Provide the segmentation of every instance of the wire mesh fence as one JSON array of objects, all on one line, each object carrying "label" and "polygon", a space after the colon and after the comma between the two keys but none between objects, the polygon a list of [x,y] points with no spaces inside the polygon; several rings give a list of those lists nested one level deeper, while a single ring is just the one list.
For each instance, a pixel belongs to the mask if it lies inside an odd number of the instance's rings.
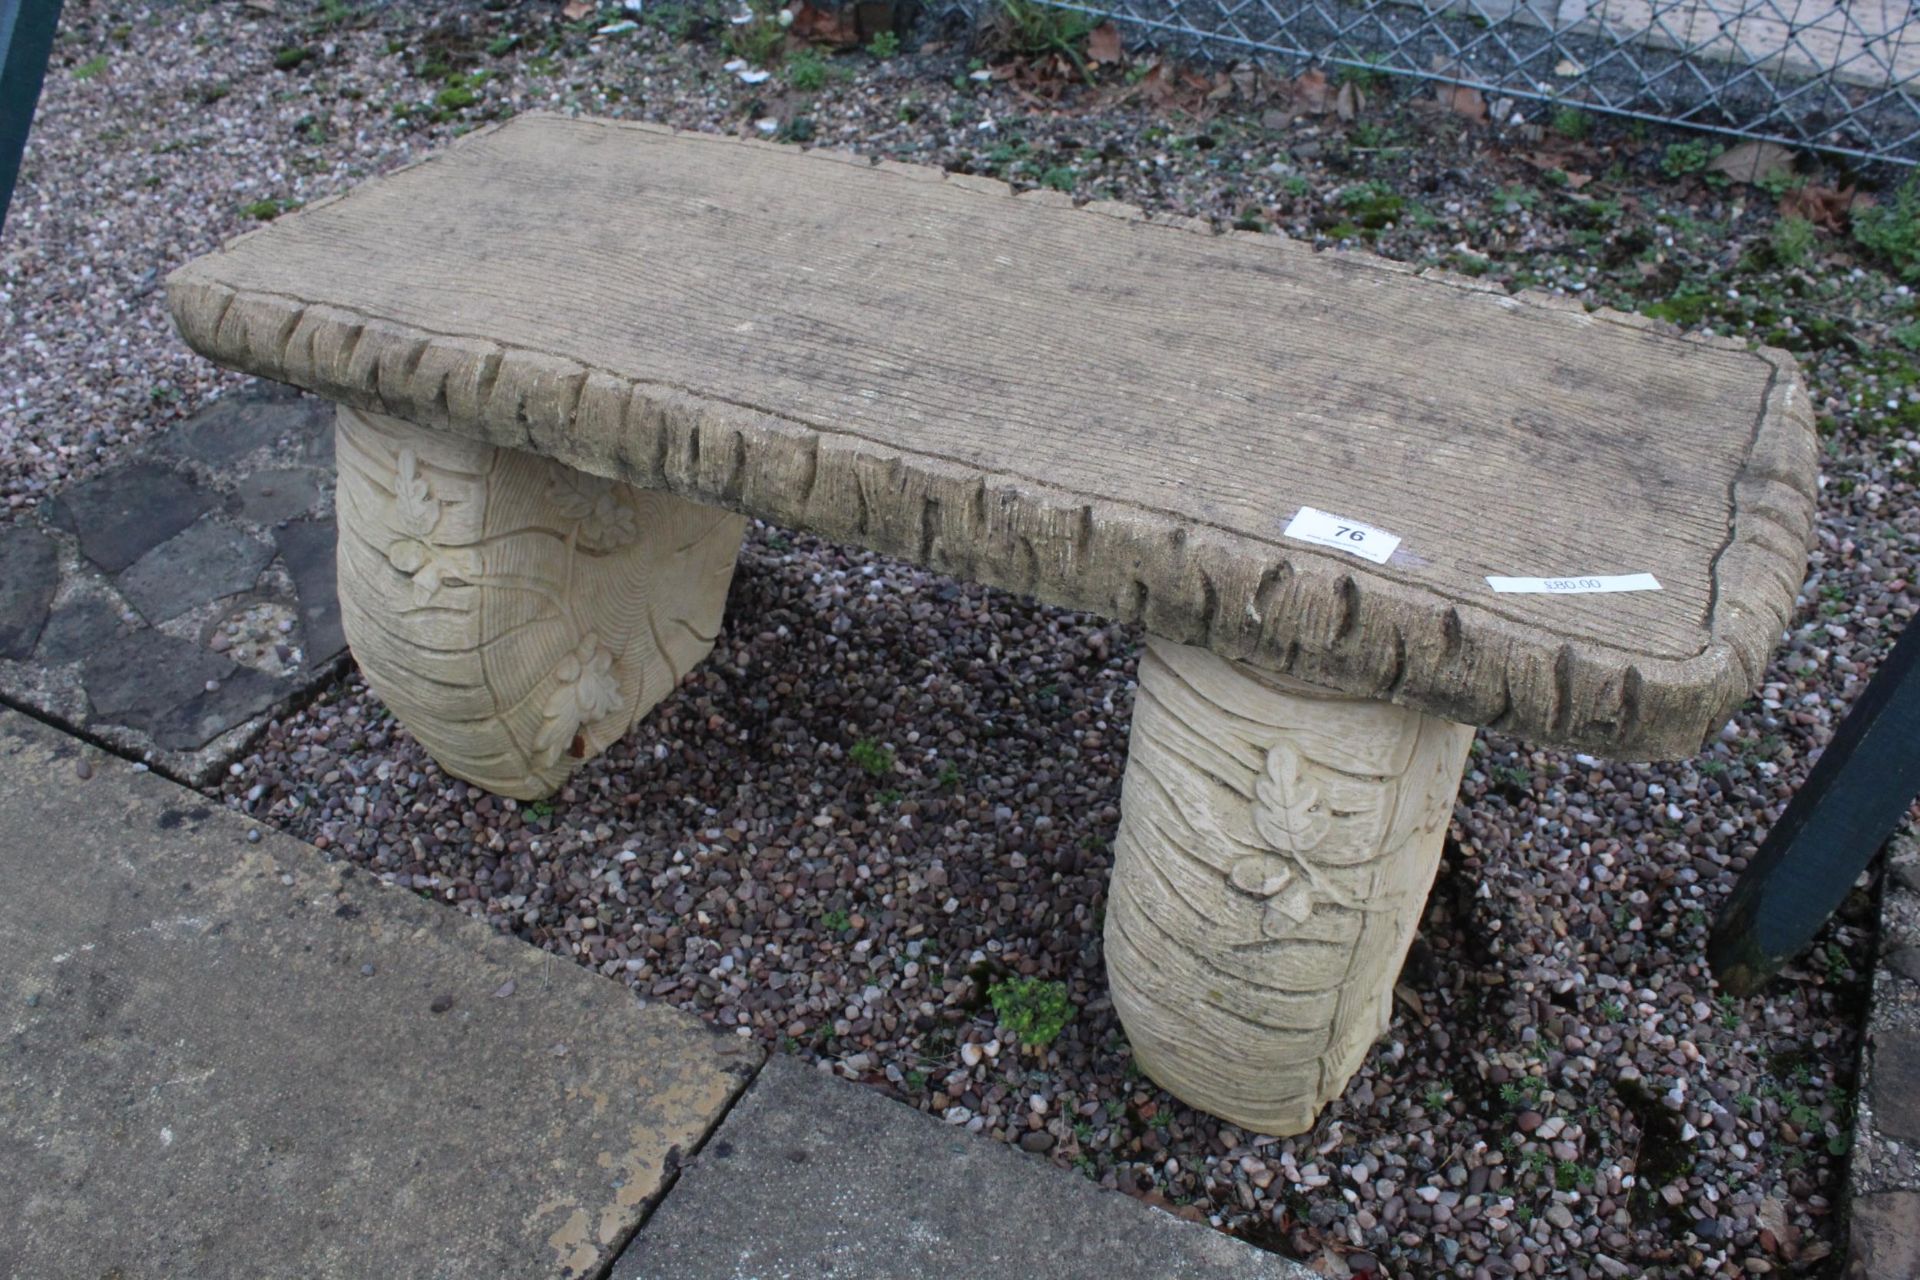
[{"label": "wire mesh fence", "polygon": [[[1215,55],[1258,54],[1288,62],[1345,65],[1476,87],[1490,100],[1554,104],[1771,140],[1868,161],[1920,164],[1920,27],[1907,0],[1111,0],[1046,0],[1060,8],[1113,18],[1130,40],[1193,47]],[[975,13],[1002,0],[960,0]]]}]

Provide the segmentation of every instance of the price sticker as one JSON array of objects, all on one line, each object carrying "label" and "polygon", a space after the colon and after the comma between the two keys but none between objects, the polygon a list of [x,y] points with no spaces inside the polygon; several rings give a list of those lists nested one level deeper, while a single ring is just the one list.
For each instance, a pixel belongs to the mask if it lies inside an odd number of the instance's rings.
[{"label": "price sticker", "polygon": [[1487,581],[1493,590],[1500,593],[1581,594],[1663,590],[1653,574],[1639,573],[1630,575],[1565,577],[1557,578],[1488,576]]},{"label": "price sticker", "polygon": [[1398,536],[1355,520],[1303,506],[1283,531],[1286,537],[1342,551],[1378,564],[1385,564],[1401,542]]}]

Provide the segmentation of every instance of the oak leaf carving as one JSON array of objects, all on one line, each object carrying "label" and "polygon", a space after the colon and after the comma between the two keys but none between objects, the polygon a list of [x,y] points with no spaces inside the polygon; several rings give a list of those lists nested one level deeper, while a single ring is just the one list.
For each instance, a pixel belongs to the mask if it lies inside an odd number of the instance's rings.
[{"label": "oak leaf carving", "polygon": [[431,535],[439,521],[441,505],[432,495],[428,480],[420,473],[417,455],[412,449],[402,449],[398,455],[394,492],[396,516],[400,527],[417,538],[425,539]]},{"label": "oak leaf carving", "polygon": [[1298,854],[1313,850],[1327,835],[1332,818],[1322,799],[1322,790],[1310,763],[1290,744],[1278,743],[1267,752],[1265,771],[1256,779],[1252,821],[1255,830],[1271,849]]}]

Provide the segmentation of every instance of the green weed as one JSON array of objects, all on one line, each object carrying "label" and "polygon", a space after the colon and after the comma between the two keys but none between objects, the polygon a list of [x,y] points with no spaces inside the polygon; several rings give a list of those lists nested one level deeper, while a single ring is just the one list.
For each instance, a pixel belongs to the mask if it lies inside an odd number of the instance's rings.
[{"label": "green weed", "polygon": [[994,984],[988,991],[989,1000],[1000,1022],[1024,1045],[1043,1049],[1057,1038],[1075,1013],[1066,984],[1035,978],[1013,978]]}]

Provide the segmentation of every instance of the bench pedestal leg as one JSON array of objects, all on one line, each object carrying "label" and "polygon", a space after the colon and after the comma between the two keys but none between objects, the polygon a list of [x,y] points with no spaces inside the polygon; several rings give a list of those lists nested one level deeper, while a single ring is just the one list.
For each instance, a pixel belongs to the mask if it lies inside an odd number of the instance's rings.
[{"label": "bench pedestal leg", "polygon": [[1198,649],[1151,638],[1142,659],[1104,944],[1113,997],[1141,1068],[1189,1104],[1256,1132],[1287,1136],[1310,1128],[1321,1105],[1338,1095],[1389,1022],[1395,981],[1435,874],[1472,729],[1381,702],[1351,698],[1234,663]]},{"label": "bench pedestal leg", "polygon": [[746,521],[735,514],[594,477],[541,457],[467,440],[342,406],[337,415],[339,594],[346,637],[373,690],[448,773],[504,795],[531,800],[554,791],[578,762],[603,750],[673,688],[686,670],[711,650]]}]

